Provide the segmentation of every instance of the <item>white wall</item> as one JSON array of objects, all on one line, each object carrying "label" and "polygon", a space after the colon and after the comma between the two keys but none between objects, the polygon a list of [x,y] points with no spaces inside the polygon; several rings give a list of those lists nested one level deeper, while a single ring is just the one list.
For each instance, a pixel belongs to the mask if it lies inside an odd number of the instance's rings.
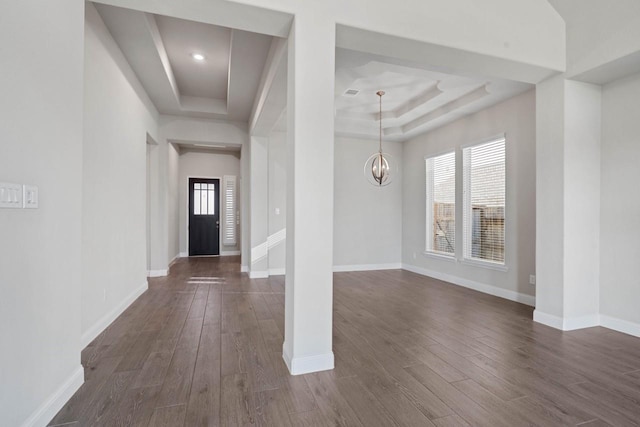
[{"label": "white wall", "polygon": [[[595,324],[599,310],[599,273],[600,239],[599,225],[600,221],[600,210],[595,208],[600,205],[601,113],[601,86],[567,80],[565,84],[565,93],[564,184],[564,280],[564,318],[581,318],[590,317]],[[562,185],[557,181],[555,186]]]},{"label": "white wall", "polygon": [[340,270],[358,269],[363,266],[398,268],[401,262],[402,238],[403,144],[395,142],[384,142],[384,151],[390,154],[400,167],[400,173],[394,176],[391,184],[385,187],[378,188],[368,183],[363,173],[364,163],[378,148],[378,141],[340,137],[336,137],[335,145],[334,188],[334,268]]},{"label": "white wall", "polygon": [[[233,152],[216,150],[184,148],[180,148],[179,161],[178,186],[179,200],[179,221],[180,253],[184,255],[188,255],[188,234],[187,230],[188,220],[188,178],[193,177],[208,178],[221,178],[220,185],[223,184],[223,175],[229,175],[240,176],[240,152]],[[231,246],[223,245],[222,236],[220,239],[220,249],[221,253],[235,251],[239,251],[239,245]],[[221,194],[220,207],[221,211],[224,212],[224,198]],[[221,214],[220,221],[221,231],[223,224],[223,218]]]},{"label": "white wall", "polygon": [[240,167],[241,174],[238,187],[240,191],[239,195],[240,213],[241,219],[240,223],[241,261],[241,272],[249,272],[250,266],[251,249],[250,240],[250,179],[250,143],[242,144],[241,150]]},{"label": "white wall", "polygon": [[[183,191],[177,174],[178,166],[178,157],[175,145],[171,143],[223,144],[237,147],[241,149],[243,154],[248,145],[247,125],[243,123],[174,116],[170,115],[161,115],[159,120],[160,136],[159,150],[160,161],[164,160],[165,167],[160,165],[159,178],[160,182],[156,191],[158,195],[157,209],[152,215],[152,219],[159,223],[156,229],[156,240],[163,244],[162,238],[166,238],[168,228],[168,241],[164,242],[168,255],[167,259],[162,259],[164,264],[154,268],[161,269],[166,269],[170,261],[177,255],[183,255],[186,248],[184,207],[179,196],[179,191]],[[248,189],[244,189],[248,179],[243,179],[241,175],[237,172],[238,182],[239,206],[241,210],[241,224],[239,232],[240,241],[247,236],[240,231],[248,227],[243,221],[248,215],[245,211],[249,207],[244,198],[248,196]],[[248,254],[244,254],[243,260],[248,259]],[[247,167],[243,175],[249,172]]]},{"label": "white wall", "polygon": [[[504,59],[559,70],[564,68],[565,60],[564,23],[547,1],[525,0],[517,2],[505,0],[451,0],[444,2],[437,0],[405,0],[400,8],[396,3],[383,0],[329,0],[319,3],[302,2],[297,0],[234,0],[230,2],[213,2],[204,4],[199,0],[183,0],[178,7],[175,3],[167,4],[153,0],[104,0],[110,3],[121,6],[136,6],[141,10],[164,14],[171,13],[184,19],[203,20],[225,26],[222,20],[238,19],[245,30],[260,32],[270,30],[279,36],[286,36],[287,28],[280,19],[265,19],[263,14],[249,14],[235,3],[254,5],[269,10],[290,12],[308,19],[330,17],[332,22],[436,45],[450,46],[460,50],[458,57],[473,52]],[[515,66],[506,61],[503,66]]]},{"label": "white wall", "polygon": [[[439,277],[452,282],[475,287],[505,297],[533,303],[534,286],[529,285],[529,275],[535,273],[535,151],[536,134],[535,123],[535,91],[530,91],[406,142],[404,147],[403,166],[404,191],[403,198],[403,244],[402,259],[404,264],[423,273]],[[502,133],[506,133],[506,246],[505,259],[508,271],[504,272],[446,260],[437,259],[423,255],[425,248],[425,166],[424,157],[456,149],[457,157],[457,179],[456,252],[459,259],[462,253],[461,178],[461,147]]]},{"label": "white wall", "polygon": [[640,193],[637,186],[640,181],[640,118],[640,73],[629,78],[611,83],[603,87],[602,98],[601,187],[601,215],[600,312],[602,316],[607,316],[635,324],[635,334],[640,333],[640,231]]},{"label": "white wall", "polygon": [[165,115],[161,115],[160,120],[161,132],[164,138],[169,141],[196,143],[203,143],[233,145],[239,146],[245,144],[248,140],[247,123],[231,122],[225,120],[203,119]]},{"label": "white wall", "polygon": [[45,425],[82,382],[83,374],[80,364],[80,266],[81,259],[82,95],[84,4],[74,0],[54,0],[46,2],[0,2],[0,70],[0,116],[0,181],[19,184],[31,184],[39,187],[39,206],[38,210],[0,209],[1,238],[0,243],[0,336],[4,345],[0,355],[0,417],[4,426],[19,426],[29,418],[28,425]]},{"label": "white wall", "polygon": [[[636,0],[618,0],[614,1],[600,0],[551,0],[566,21],[567,57],[567,73],[572,76],[587,72],[590,76],[599,76],[598,68],[637,53],[640,49],[640,3]],[[615,72],[621,72],[626,65],[622,64],[622,68]],[[638,64],[637,56],[634,62]]]},{"label": "white wall", "polygon": [[274,132],[269,136],[268,149],[268,184],[269,188],[268,205],[268,234],[273,243],[269,249],[268,256],[268,262],[270,273],[283,273],[286,261],[286,240],[279,239],[286,234],[286,132]]},{"label": "white wall", "polygon": [[536,275],[536,311],[562,318],[564,309],[564,291],[563,286],[564,270],[564,175],[565,157],[564,153],[565,119],[565,77],[560,75],[536,85],[536,116],[537,136],[535,156],[538,170],[544,173],[538,173],[536,177],[536,219],[537,227],[536,264],[537,268]]},{"label": "white wall", "polygon": [[92,4],[88,3],[85,37],[84,138],[83,152],[82,199],[83,218],[82,225],[82,321],[83,343],[87,343],[99,333],[141,292],[147,288],[146,275],[146,151],[147,132],[157,141],[157,113]]},{"label": "white wall", "polygon": [[168,197],[168,259],[170,264],[180,253],[180,237],[179,233],[180,227],[179,182],[179,148],[174,144],[168,142],[168,169],[167,173]]},{"label": "white wall", "polygon": [[268,233],[269,211],[268,199],[269,195],[268,168],[268,138],[266,137],[252,135],[250,139],[250,168],[251,172],[249,189],[250,193],[250,252],[249,273],[251,278],[258,278],[269,276],[268,241]]}]

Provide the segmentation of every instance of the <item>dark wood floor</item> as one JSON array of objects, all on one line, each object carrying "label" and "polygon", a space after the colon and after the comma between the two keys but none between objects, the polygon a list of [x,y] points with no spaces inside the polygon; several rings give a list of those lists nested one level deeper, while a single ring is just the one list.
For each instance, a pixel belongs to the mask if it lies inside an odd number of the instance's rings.
[{"label": "dark wood floor", "polygon": [[640,339],[601,328],[564,333],[532,322],[532,308],[403,271],[343,273],[335,274],[334,307],[334,347],[336,370],[300,376],[289,376],[281,357],[284,317],[284,278],[250,280],[239,272],[238,258],[180,260],[171,269],[171,277],[150,280],[150,289],[81,353],[87,381],[49,425],[90,426],[214,426],[218,425],[321,426],[568,426],[638,425],[640,421]]}]

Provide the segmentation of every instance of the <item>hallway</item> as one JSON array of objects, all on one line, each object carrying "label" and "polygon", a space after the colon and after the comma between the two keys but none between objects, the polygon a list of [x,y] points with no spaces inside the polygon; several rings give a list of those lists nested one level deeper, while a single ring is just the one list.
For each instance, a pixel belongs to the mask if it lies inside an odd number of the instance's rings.
[{"label": "hallway", "polygon": [[51,422],[50,426],[132,426],[271,425],[414,426],[635,425],[640,417],[640,340],[599,327],[566,334],[532,322],[529,307],[400,270],[392,271],[340,273],[334,276],[334,347],[336,370],[300,376],[290,376],[281,357],[284,322],[284,276],[254,280],[239,272],[238,257],[180,259],[172,268],[170,277],[149,280],[150,288],[81,353],[86,382]]}]

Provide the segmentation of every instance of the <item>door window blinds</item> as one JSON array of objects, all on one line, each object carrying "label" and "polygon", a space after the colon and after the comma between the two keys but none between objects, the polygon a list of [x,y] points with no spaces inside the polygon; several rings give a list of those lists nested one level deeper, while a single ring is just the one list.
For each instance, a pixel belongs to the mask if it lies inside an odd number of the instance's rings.
[{"label": "door window blinds", "polygon": [[223,245],[233,246],[237,244],[237,209],[236,176],[224,176],[223,180],[224,196],[224,215],[223,238]]}]

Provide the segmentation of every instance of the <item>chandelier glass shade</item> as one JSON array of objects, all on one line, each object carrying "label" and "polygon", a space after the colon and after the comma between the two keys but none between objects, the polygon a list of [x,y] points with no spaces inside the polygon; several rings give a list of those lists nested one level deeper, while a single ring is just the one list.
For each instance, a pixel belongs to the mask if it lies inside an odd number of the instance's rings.
[{"label": "chandelier glass shade", "polygon": [[383,152],[382,145],[382,138],[383,134],[382,129],[382,96],[386,93],[383,91],[379,91],[376,93],[379,97],[379,114],[378,118],[379,122],[379,150],[368,158],[364,166],[364,175],[368,182],[375,186],[380,187],[386,186],[392,182],[392,179],[396,172],[394,165],[392,156],[387,153]]}]

